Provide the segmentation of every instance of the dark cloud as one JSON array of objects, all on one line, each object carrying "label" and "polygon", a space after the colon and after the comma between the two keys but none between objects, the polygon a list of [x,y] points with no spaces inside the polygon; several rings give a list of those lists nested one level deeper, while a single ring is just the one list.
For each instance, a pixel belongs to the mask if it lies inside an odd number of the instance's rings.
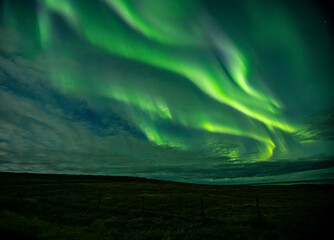
[{"label": "dark cloud", "polygon": [[295,133],[295,137],[300,141],[320,141],[318,140],[333,141],[334,139],[334,109],[329,109],[329,110],[318,112],[314,114],[313,114],[306,119],[304,124],[307,126],[303,129]]},{"label": "dark cloud", "polygon": [[[239,178],[254,177],[277,176],[279,175],[300,172],[311,170],[325,169],[334,167],[334,156],[318,155],[320,156],[314,156],[307,158],[292,160],[276,160],[252,163],[216,164],[213,166],[204,166],[199,164],[187,165],[182,166],[182,164],[175,166],[167,166],[145,167],[133,170],[130,166],[127,171],[131,173],[135,172],[148,174],[157,173],[164,173],[173,176],[187,176],[190,178],[199,179],[203,178],[205,179],[209,178],[214,180]],[[215,159],[215,162],[225,162],[220,159]]]},{"label": "dark cloud", "polygon": [[43,70],[43,65],[39,62],[29,61],[19,57],[15,63],[4,56],[0,56],[0,73],[2,76],[0,80],[1,88],[4,92],[3,96],[6,94],[16,96],[21,99],[16,103],[10,99],[2,99],[2,102],[7,104],[2,109],[4,116],[6,111],[10,112],[11,104],[19,104],[19,102],[28,102],[38,108],[43,112],[47,114],[55,114],[54,110],[62,114],[61,118],[68,121],[84,122],[90,129],[100,135],[116,135],[120,131],[126,131],[131,135],[145,140],[145,136],[136,129],[132,127],[123,119],[110,109],[103,109],[103,112],[99,112],[98,109],[94,109],[94,105],[103,105],[106,103],[95,101],[89,105],[88,100],[69,96],[63,94],[57,90],[46,80],[48,76]]}]

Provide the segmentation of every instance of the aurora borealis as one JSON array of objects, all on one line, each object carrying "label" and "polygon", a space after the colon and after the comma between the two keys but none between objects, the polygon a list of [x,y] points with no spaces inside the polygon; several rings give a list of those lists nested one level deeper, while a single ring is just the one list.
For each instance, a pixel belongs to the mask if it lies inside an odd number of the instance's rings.
[{"label": "aurora borealis", "polygon": [[123,175],[206,183],[277,181],[333,178],[333,97],[332,90],[334,73],[333,69],[332,20],[324,3],[313,1],[296,2],[255,0],[251,1],[147,0],[1,0],[0,51],[0,96],[2,104],[0,108],[0,170],[57,173]]}]

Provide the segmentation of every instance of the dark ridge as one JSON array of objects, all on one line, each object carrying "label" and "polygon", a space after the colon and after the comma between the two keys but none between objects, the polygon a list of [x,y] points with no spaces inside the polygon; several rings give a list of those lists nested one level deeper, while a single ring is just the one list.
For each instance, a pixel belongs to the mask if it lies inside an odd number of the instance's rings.
[{"label": "dark ridge", "polygon": [[322,184],[334,184],[334,179],[320,179],[314,180],[292,181],[287,181],[267,182],[259,183],[227,184],[216,184],[218,185],[209,184],[181,182],[169,180],[153,179],[141,177],[125,176],[118,176],[96,175],[74,174],[58,174],[38,173],[16,172],[0,172],[0,180],[4,182],[17,182],[15,183],[23,182],[33,184],[34,182],[39,183],[42,179],[45,184],[62,183],[101,183],[124,182],[141,182],[164,183],[171,183],[178,184],[195,185],[211,187],[228,186],[253,186],[288,185],[295,185],[306,184],[310,185],[315,184],[317,185]]},{"label": "dark ridge", "polygon": [[35,179],[37,181],[44,180],[48,183],[60,183],[58,182],[65,183],[86,182],[92,183],[97,182],[95,183],[104,182],[165,182],[161,180],[150,179],[142,177],[120,176],[115,176],[93,175],[85,175],[77,174],[79,175],[71,174],[58,174],[36,173],[28,173],[24,172],[20,173],[12,172],[0,172],[0,179],[9,181],[15,178],[15,181],[19,180],[29,181],[29,183],[33,183]]}]

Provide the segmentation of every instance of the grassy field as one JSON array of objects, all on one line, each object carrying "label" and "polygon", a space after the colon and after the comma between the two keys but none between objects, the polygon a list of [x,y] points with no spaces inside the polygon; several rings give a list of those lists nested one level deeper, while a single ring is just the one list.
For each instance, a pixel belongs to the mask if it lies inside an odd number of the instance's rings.
[{"label": "grassy field", "polygon": [[78,176],[24,174],[0,173],[0,239],[49,239],[126,239],[130,240],[143,239],[192,239],[271,239],[325,239],[324,235],[331,230],[333,219],[334,185],[300,185],[278,186],[212,186],[156,181],[137,178],[115,177]]}]

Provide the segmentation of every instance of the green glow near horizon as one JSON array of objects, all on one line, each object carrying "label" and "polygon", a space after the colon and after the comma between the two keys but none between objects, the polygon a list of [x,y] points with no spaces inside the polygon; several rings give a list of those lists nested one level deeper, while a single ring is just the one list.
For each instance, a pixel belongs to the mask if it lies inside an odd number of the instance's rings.
[{"label": "green glow near horizon", "polygon": [[[174,103],[171,96],[160,95],[148,86],[140,88],[125,83],[135,81],[108,74],[97,76],[101,81],[95,80],[89,75],[85,75],[85,69],[81,72],[76,66],[69,64],[63,68],[56,64],[50,64],[49,73],[54,84],[67,92],[76,93],[83,93],[115,100],[133,106],[141,111],[130,111],[131,121],[144,132],[148,139],[159,145],[165,145],[187,149],[187,145],[175,136],[168,136],[155,125],[161,121],[191,129],[204,131],[210,133],[223,134],[248,138],[256,141],[262,146],[257,157],[261,159],[267,159],[271,157],[275,148],[279,148],[287,152],[284,139],[279,132],[295,132],[298,128],[297,124],[290,123],[283,117],[281,104],[268,90],[257,87],[250,79],[250,61],[225,34],[222,29],[218,29],[211,21],[203,20],[204,13],[197,13],[196,20],[192,18],[199,7],[195,7],[190,11],[186,10],[196,2],[171,0],[167,1],[161,6],[152,0],[141,1],[125,0],[114,1],[106,0],[98,3],[93,1],[59,0],[44,0],[39,2],[38,20],[39,34],[39,40],[43,49],[47,52],[52,53],[54,45],[59,44],[53,35],[52,14],[60,16],[71,30],[84,41],[108,54],[150,66],[163,72],[169,72],[178,76],[183,80],[191,82],[197,89],[218,106],[225,110],[219,114],[209,106],[202,105],[186,106],[187,112]],[[229,112],[239,113],[245,124],[239,124],[234,117],[223,116]],[[75,61],[75,54],[64,51],[64,56],[69,59]],[[165,11],[166,6],[170,8],[171,13]],[[171,92],[170,95],[179,94]],[[199,98],[198,104],[202,102]],[[222,63],[225,69],[221,68]],[[211,53],[216,50],[216,54]]]}]

